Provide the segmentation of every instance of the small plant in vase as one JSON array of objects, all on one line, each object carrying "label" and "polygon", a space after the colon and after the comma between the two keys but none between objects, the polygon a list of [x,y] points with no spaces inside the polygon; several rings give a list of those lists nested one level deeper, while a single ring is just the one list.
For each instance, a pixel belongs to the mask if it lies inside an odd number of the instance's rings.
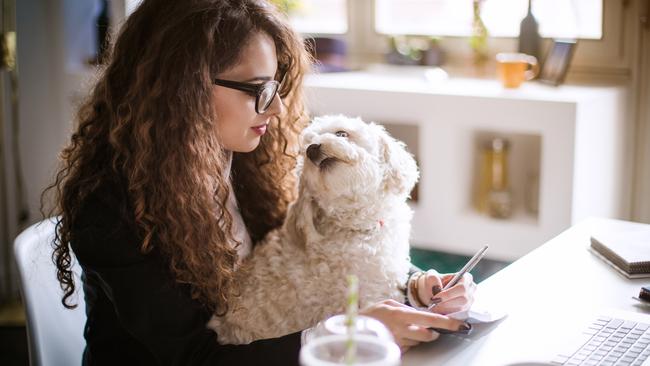
[{"label": "small plant in vase", "polygon": [[473,60],[476,67],[482,69],[485,65],[488,59],[488,46],[487,42],[488,38],[488,31],[481,17],[481,11],[482,3],[486,0],[473,0],[473,10],[472,33],[470,40],[470,46],[473,52]]},{"label": "small plant in vase", "polygon": [[299,0],[270,0],[271,3],[275,5],[278,9],[287,14],[290,14],[301,7],[303,1]]}]

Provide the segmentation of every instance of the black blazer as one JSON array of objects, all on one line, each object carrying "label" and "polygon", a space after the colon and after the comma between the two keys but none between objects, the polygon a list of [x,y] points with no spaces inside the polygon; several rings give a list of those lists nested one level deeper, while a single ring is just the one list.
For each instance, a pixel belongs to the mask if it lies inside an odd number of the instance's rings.
[{"label": "black blazer", "polygon": [[166,262],[156,251],[143,255],[139,249],[140,243],[133,223],[124,212],[120,212],[121,203],[126,200],[124,191],[116,186],[100,189],[89,197],[82,206],[78,221],[73,224],[73,237],[71,245],[83,270],[82,276],[87,318],[84,334],[87,343],[83,358],[83,365],[277,365],[297,365],[300,345],[300,332],[274,339],[260,340],[247,345],[219,345],[215,333],[205,327],[211,316],[199,303],[191,298],[188,286],[175,283]]}]

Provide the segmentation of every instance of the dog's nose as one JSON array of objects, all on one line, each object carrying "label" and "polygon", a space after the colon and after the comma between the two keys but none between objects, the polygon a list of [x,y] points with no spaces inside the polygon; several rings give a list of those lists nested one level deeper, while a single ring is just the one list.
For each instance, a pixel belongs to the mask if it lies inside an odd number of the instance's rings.
[{"label": "dog's nose", "polygon": [[310,145],[309,145],[306,151],[307,156],[312,162],[316,162],[319,158],[321,154],[320,147],[322,146],[319,144],[312,144]]}]

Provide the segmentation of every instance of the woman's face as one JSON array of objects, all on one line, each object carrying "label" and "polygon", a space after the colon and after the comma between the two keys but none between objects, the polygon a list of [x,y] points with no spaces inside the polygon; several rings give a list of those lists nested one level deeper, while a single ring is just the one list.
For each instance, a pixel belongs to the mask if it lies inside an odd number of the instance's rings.
[{"label": "woman's face", "polygon": [[[255,96],[239,90],[214,85],[212,95],[216,116],[216,125],[218,136],[225,149],[236,152],[250,152],[258,146],[261,137],[265,132],[271,117],[279,115],[284,109],[280,97],[276,94],[269,108],[262,114],[257,114],[255,108]],[[258,32],[252,36],[241,51],[240,60],[235,66],[217,75],[219,79],[250,83],[260,83],[273,79],[276,74],[278,64],[275,45],[271,37],[264,33]]]}]

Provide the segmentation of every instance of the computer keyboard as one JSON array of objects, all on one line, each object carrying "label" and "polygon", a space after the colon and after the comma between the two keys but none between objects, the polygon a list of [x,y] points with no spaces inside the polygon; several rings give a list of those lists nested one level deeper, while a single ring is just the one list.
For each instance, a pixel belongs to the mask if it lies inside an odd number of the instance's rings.
[{"label": "computer keyboard", "polygon": [[553,364],[573,366],[579,365],[598,366],[643,366],[650,365],[650,324],[615,318],[600,316],[584,330],[583,334],[572,344],[568,344],[566,349],[558,354],[552,361]]}]

